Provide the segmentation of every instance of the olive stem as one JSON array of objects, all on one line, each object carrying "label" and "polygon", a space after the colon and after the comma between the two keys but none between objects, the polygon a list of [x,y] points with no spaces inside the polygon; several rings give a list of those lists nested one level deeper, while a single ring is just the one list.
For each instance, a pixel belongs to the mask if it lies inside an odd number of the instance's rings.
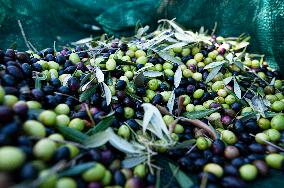
[{"label": "olive stem", "polygon": [[[262,141],[271,146],[274,147],[279,150],[283,152],[284,152],[284,148],[281,147],[276,145],[269,141],[265,140],[261,138],[260,138]],[[250,136],[256,137],[256,136],[250,133]]]},{"label": "olive stem", "polygon": [[78,99],[72,96],[65,94],[57,92],[53,92],[56,94],[58,94],[64,96],[70,97],[74,99],[75,100],[80,102]]}]

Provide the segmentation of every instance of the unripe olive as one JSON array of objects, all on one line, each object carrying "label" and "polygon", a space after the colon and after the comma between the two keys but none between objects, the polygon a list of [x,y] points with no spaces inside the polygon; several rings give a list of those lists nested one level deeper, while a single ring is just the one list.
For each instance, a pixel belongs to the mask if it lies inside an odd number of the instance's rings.
[{"label": "unripe olive", "polygon": [[280,101],[275,101],[272,105],[271,107],[273,111],[280,112],[284,110],[284,102]]},{"label": "unripe olive", "polygon": [[166,125],[168,125],[169,126],[172,122],[173,124],[174,118],[173,117],[169,115],[165,115],[163,118],[164,121]]},{"label": "unripe olive", "polygon": [[136,64],[141,64],[145,65],[148,61],[148,58],[146,56],[142,56],[138,58],[137,57]]},{"label": "unripe olive", "polygon": [[274,86],[276,87],[274,88],[281,89],[282,85],[282,81],[280,80],[275,80]]},{"label": "unripe olive", "polygon": [[66,187],[71,188],[77,188],[77,184],[75,180],[71,178],[67,177],[62,177],[64,178],[60,178],[56,183],[56,188],[68,188]]},{"label": "unripe olive", "polygon": [[275,95],[266,95],[265,97],[269,102],[274,103],[274,102],[279,100],[278,99]]},{"label": "unripe olive", "polygon": [[94,181],[98,181],[102,180],[106,172],[106,171],[105,167],[101,164],[100,163],[96,163],[95,166],[89,169],[82,174],[82,177],[84,181],[90,182]]},{"label": "unripe olive", "polygon": [[214,174],[215,176],[220,178],[221,176],[222,178],[224,171],[223,173],[223,169],[220,165],[213,163],[209,163],[205,165],[203,169],[204,172],[208,172]]},{"label": "unripe olive", "polygon": [[276,115],[272,118],[271,123],[271,128],[275,129],[279,131],[284,130],[284,115],[282,114],[277,114],[279,115]]},{"label": "unripe olive", "polygon": [[206,108],[202,105],[197,105],[194,107],[195,111],[199,111],[206,110]]},{"label": "unripe olive", "polygon": [[212,90],[216,92],[220,89],[223,89],[224,88],[224,84],[223,81],[218,81],[214,82],[212,86]]},{"label": "unripe olive", "polygon": [[55,188],[57,180],[57,176],[56,173],[53,173],[47,170],[45,170],[41,172],[39,176],[39,178],[40,178],[44,181],[40,182],[39,188]]},{"label": "unripe olive", "polygon": [[189,104],[190,102],[191,101],[189,96],[187,95],[182,95],[182,96],[184,99],[183,105],[185,106]]},{"label": "unripe olive", "polygon": [[34,145],[33,152],[36,157],[40,159],[45,161],[49,161],[53,156],[57,148],[56,143],[53,141],[49,139],[43,139],[41,140],[40,140]]},{"label": "unripe olive", "polygon": [[219,89],[217,93],[218,95],[218,96],[222,97],[226,97],[228,93],[227,92],[225,89]]},{"label": "unripe olive", "polygon": [[264,132],[267,136],[268,136],[270,141],[274,142],[278,141],[281,137],[281,134],[278,130],[274,129],[269,129]]},{"label": "unripe olive", "polygon": [[236,103],[236,98],[232,95],[228,95],[225,99],[226,104],[230,105],[234,103],[235,101]]},{"label": "unripe olive", "polygon": [[135,113],[133,109],[130,107],[125,107],[124,110],[124,114],[125,118],[129,119],[133,117]]},{"label": "unripe olive", "polygon": [[106,186],[110,184],[112,179],[112,173],[108,170],[106,170],[106,171],[102,180],[101,179],[102,185]]},{"label": "unripe olive", "polygon": [[194,55],[194,60],[195,58],[196,62],[201,62],[203,59],[203,54],[202,53],[198,53]]},{"label": "unripe olive", "polygon": [[70,111],[70,109],[68,105],[66,104],[60,104],[56,106],[55,111],[57,114],[63,114],[68,115]]},{"label": "unripe olive", "polygon": [[124,138],[125,139],[129,139],[130,135],[130,131],[129,127],[125,125],[121,125],[118,130],[118,135]]},{"label": "unripe olive", "polygon": [[24,162],[26,157],[24,152],[18,148],[13,146],[2,146],[4,147],[0,147],[0,171],[11,171],[21,167]]},{"label": "unripe olive", "polygon": [[284,156],[280,154],[274,153],[267,155],[265,158],[266,163],[271,167],[276,169],[280,169],[282,165],[284,158]]},{"label": "unripe olive", "polygon": [[192,50],[192,55],[194,55],[200,52],[200,48],[198,47],[193,47]]},{"label": "unripe olive", "polygon": [[24,123],[23,128],[23,129],[25,133],[26,134],[30,136],[41,137],[45,137],[46,135],[45,127],[39,122],[34,120],[28,120]]},{"label": "unripe olive", "polygon": [[198,89],[193,93],[193,97],[196,99],[198,99],[202,97],[204,93],[204,90],[202,89]]},{"label": "unripe olive", "polygon": [[150,89],[154,91],[158,89],[159,85],[159,83],[157,79],[151,79],[148,83],[149,90]]},{"label": "unripe olive", "polygon": [[165,76],[174,76],[175,72],[174,74],[173,70],[169,69],[166,69],[164,70]]},{"label": "unripe olive", "polygon": [[258,121],[258,125],[261,129],[265,130],[270,128],[270,121],[269,120],[264,118],[260,118]]},{"label": "unripe olive", "polygon": [[257,176],[258,172],[256,167],[254,165],[248,164],[244,164],[246,165],[242,165],[239,170],[239,171],[241,178],[247,181],[249,181],[254,180]]},{"label": "unripe olive", "polygon": [[196,80],[197,81],[201,81],[202,79],[202,74],[198,72],[194,72],[196,73],[193,73],[192,78]]},{"label": "unripe olive", "polygon": [[237,147],[233,146],[226,146],[224,152],[224,156],[228,159],[233,159],[239,156],[240,154],[240,153]]},{"label": "unripe olive", "polygon": [[275,96],[280,100],[284,99],[284,97],[282,93],[276,93]]},{"label": "unripe olive", "polygon": [[129,79],[132,79],[134,75],[132,71],[126,71],[124,75]]},{"label": "unripe olive", "polygon": [[146,89],[146,95],[150,100],[154,99],[152,98],[157,94],[152,90],[148,89],[147,91]]},{"label": "unripe olive", "polygon": [[257,60],[252,60],[251,65],[252,68],[259,68],[260,66],[260,62]]},{"label": "unripe olive", "polygon": [[16,96],[12,95],[5,95],[3,100],[3,104],[9,107],[13,107],[13,106],[17,101],[18,103],[18,98]]},{"label": "unripe olive", "polygon": [[78,129],[76,130],[82,131],[84,129],[85,125],[84,121],[81,119],[79,118],[75,118],[71,120],[68,126],[71,128]]},{"label": "unripe olive", "polygon": [[63,140],[64,142],[64,138],[61,134],[57,133],[56,133],[49,135],[48,138],[49,139],[55,142],[58,146],[62,145]]},{"label": "unripe olive", "polygon": [[183,133],[184,131],[184,127],[182,125],[178,124],[177,123],[174,129],[174,133],[179,134]]},{"label": "unripe olive", "polygon": [[255,139],[257,143],[262,144],[266,144],[265,141],[269,141],[269,137],[264,133],[259,133],[255,135]]},{"label": "unripe olive", "polygon": [[189,49],[191,48],[183,48],[181,52],[182,56],[186,56],[190,55],[191,50]]},{"label": "unripe olive", "polygon": [[224,59],[224,57],[220,55],[217,55],[216,57],[216,61],[223,61]]},{"label": "unripe olive", "polygon": [[29,109],[38,109],[42,108],[41,102],[40,104],[38,101],[27,101],[26,103]]},{"label": "unripe olive", "polygon": [[134,175],[140,178],[144,178],[146,174],[146,168],[145,164],[141,164],[137,165],[134,169]]},{"label": "unripe olive", "polygon": [[167,102],[169,99],[171,95],[171,91],[164,91],[160,93],[162,96],[164,101]]},{"label": "unripe olive", "polygon": [[192,77],[193,74],[191,70],[190,69],[187,69],[183,70],[183,76],[186,78]]},{"label": "unripe olive", "polygon": [[108,59],[108,61],[106,63],[106,69],[109,70],[115,70],[116,68],[116,61],[113,59]]},{"label": "unripe olive", "polygon": [[146,56],[146,53],[142,50],[139,50],[135,51],[135,57],[138,58],[144,56]]},{"label": "unripe olive", "polygon": [[209,57],[205,58],[204,61],[205,65],[207,65],[213,62],[213,60]]},{"label": "unripe olive", "polygon": [[192,104],[188,104],[186,107],[186,111],[188,112],[192,112],[195,111],[195,106]]},{"label": "unripe olive", "polygon": [[53,61],[49,61],[48,63],[49,69],[52,69],[59,70],[60,67],[59,64]]},{"label": "unripe olive", "polygon": [[208,57],[214,60],[215,59],[217,55],[213,52],[209,52],[208,55]]},{"label": "unripe olive", "polygon": [[71,53],[69,57],[69,60],[74,64],[78,64],[76,63],[80,62],[80,58],[78,54],[76,53]]},{"label": "unripe olive", "polygon": [[191,65],[196,65],[197,64],[196,60],[192,59],[191,59],[187,61],[186,64],[189,68]]},{"label": "unripe olive", "polygon": [[163,70],[163,66],[160,64],[156,64],[155,66],[155,70],[161,72]]},{"label": "unripe olive", "polygon": [[241,115],[245,115],[246,113],[253,112],[253,109],[250,107],[246,107],[242,109],[241,114]]},{"label": "unripe olive", "polygon": [[4,100],[5,92],[4,88],[1,86],[0,87],[0,104],[2,104]]},{"label": "unripe olive", "polygon": [[60,115],[59,114],[56,118],[56,126],[68,126],[70,122],[70,120],[69,116],[68,116],[64,114]]},{"label": "unripe olive", "polygon": [[56,113],[50,110],[44,110],[43,113],[42,111],[38,117],[38,120],[42,122],[45,125],[50,126],[54,126],[56,123]]},{"label": "unripe olive", "polygon": [[179,136],[175,133],[171,133],[171,135],[170,135],[172,139],[174,142],[178,142],[179,140]]},{"label": "unripe olive", "polygon": [[209,144],[207,141],[207,139],[203,137],[199,137],[198,139],[197,137],[196,144],[197,148],[200,150],[206,150],[208,148]]},{"label": "unripe olive", "polygon": [[222,140],[226,143],[230,145],[232,145],[236,143],[237,142],[237,138],[236,136],[233,132],[228,130],[224,130],[223,132],[222,130],[221,136]]},{"label": "unripe olive", "polygon": [[75,146],[71,144],[66,144],[66,148],[67,146],[70,152],[70,158],[73,158],[80,152],[79,149]]}]

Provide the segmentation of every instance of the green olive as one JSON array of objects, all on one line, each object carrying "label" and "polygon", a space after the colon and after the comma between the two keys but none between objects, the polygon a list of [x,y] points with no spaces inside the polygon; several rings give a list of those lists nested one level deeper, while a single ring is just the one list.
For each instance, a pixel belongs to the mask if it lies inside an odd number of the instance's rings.
[{"label": "green olive", "polygon": [[80,58],[78,54],[76,53],[71,53],[69,57],[69,60],[74,64],[78,64],[76,63],[80,62]]},{"label": "green olive", "polygon": [[275,101],[272,105],[271,107],[273,111],[280,112],[284,110],[284,102],[280,101]]},{"label": "green olive", "polygon": [[103,179],[101,181],[102,185],[106,186],[110,184],[112,179],[112,173],[108,170],[107,170],[104,175]]},{"label": "green olive", "polygon": [[144,178],[146,175],[146,166],[144,164],[141,164],[137,165],[134,169],[134,175],[140,178]]},{"label": "green olive", "polygon": [[257,133],[255,137],[256,142],[260,144],[266,144],[265,141],[269,141],[269,139],[268,135],[267,135],[264,133]]},{"label": "green olive", "polygon": [[198,53],[194,55],[194,60],[195,58],[196,62],[201,62],[203,59],[203,54],[202,53]]},{"label": "green olive", "polygon": [[198,47],[193,47],[192,50],[192,55],[195,55],[200,52],[200,48]]},{"label": "green olive", "polygon": [[137,57],[136,64],[141,64],[145,65],[148,61],[148,58],[146,56],[142,56],[138,58]]},{"label": "green olive", "polygon": [[25,154],[23,151],[16,147],[12,146],[2,146],[4,147],[0,147],[0,171],[11,171],[21,167],[24,162],[26,158]]},{"label": "green olive", "polygon": [[113,59],[108,59],[108,61],[106,63],[106,69],[109,70],[115,70],[116,68],[116,61]]},{"label": "green olive", "polygon": [[193,74],[191,70],[190,69],[187,69],[183,70],[183,77],[188,78],[193,76]]},{"label": "green olive", "polygon": [[266,95],[265,97],[269,102],[274,103],[274,102],[279,100],[278,99],[275,95]]},{"label": "green olive", "polygon": [[270,141],[274,142],[278,141],[281,137],[281,134],[278,130],[274,129],[269,129],[264,132],[267,136],[268,136]]},{"label": "green olive", "polygon": [[9,107],[13,107],[13,106],[17,101],[18,103],[18,98],[16,96],[12,95],[5,95],[3,100],[3,104]]},{"label": "green olive", "polygon": [[284,95],[281,93],[276,93],[275,96],[280,100],[284,99]]},{"label": "green olive", "polygon": [[175,72],[174,74],[173,70],[169,69],[166,69],[164,70],[165,76],[174,76]]},{"label": "green olive", "polygon": [[244,164],[246,165],[242,165],[239,170],[239,171],[241,178],[247,181],[249,181],[254,180],[257,176],[258,172],[256,167],[254,165],[248,164]]},{"label": "green olive", "polygon": [[71,120],[68,126],[71,128],[78,129],[76,130],[82,131],[84,129],[85,125],[84,121],[81,119],[79,118],[75,118]]},{"label": "green olive", "polygon": [[147,89],[146,91],[146,95],[151,101],[153,98],[156,94],[153,90]]},{"label": "green olive", "polygon": [[205,150],[209,147],[209,143],[208,143],[206,138],[202,137],[198,137],[200,138],[197,138],[196,143],[196,145],[199,150]]},{"label": "green olive", "polygon": [[191,50],[189,49],[191,48],[183,48],[181,52],[182,57],[183,56],[187,56],[190,55]]},{"label": "green olive", "polygon": [[125,118],[129,119],[133,117],[135,113],[133,109],[134,108],[129,107],[125,107],[124,110],[124,114]]},{"label": "green olive", "polygon": [[264,118],[260,118],[258,121],[258,125],[261,129],[265,130],[270,128],[270,121],[269,120]]},{"label": "green olive", "polygon": [[161,71],[163,70],[163,66],[160,64],[156,64],[155,67],[156,71],[162,72]]},{"label": "green olive", "polygon": [[125,125],[121,125],[118,130],[118,135],[124,138],[125,139],[129,139],[131,132],[130,134],[130,130],[129,127]]},{"label": "green olive", "polygon": [[60,178],[56,183],[56,188],[68,188],[66,187],[71,188],[77,188],[77,184],[75,180],[71,178],[67,177],[62,177],[64,178]]},{"label": "green olive", "polygon": [[96,163],[95,166],[89,169],[82,174],[82,176],[83,180],[88,182],[97,181],[101,181],[103,178],[106,172],[106,168],[101,164],[100,163]]},{"label": "green olive", "polygon": [[181,125],[180,124],[176,124],[175,128],[174,129],[174,133],[179,134],[185,133],[184,132],[184,127]]},{"label": "green olive", "polygon": [[39,114],[38,119],[40,121],[45,125],[50,126],[54,126],[56,123],[56,113],[50,110],[45,110]]},{"label": "green olive", "polygon": [[70,111],[70,109],[68,105],[66,104],[60,104],[56,106],[55,111],[57,114],[63,114],[68,115]]},{"label": "green olive", "polygon": [[62,145],[63,141],[64,143],[64,138],[61,134],[57,133],[54,133],[50,135],[49,134],[48,139],[49,139],[55,142],[57,145],[58,146]]},{"label": "green olive", "polygon": [[197,81],[201,81],[202,79],[202,74],[198,72],[194,72],[196,73],[193,73],[192,78],[196,80]]},{"label": "green olive", "polygon": [[70,122],[70,120],[69,116],[68,116],[64,114],[60,115],[59,114],[56,118],[56,126],[68,126]]},{"label": "green olive", "polygon": [[236,100],[236,98],[232,95],[228,95],[225,99],[226,104],[230,105],[234,103]]},{"label": "green olive", "polygon": [[77,147],[71,144],[66,144],[66,148],[67,146],[70,152],[70,158],[74,158],[77,154],[79,154],[80,151],[79,150]]},{"label": "green olive", "polygon": [[141,50],[136,50],[138,51],[134,51],[136,52],[134,53],[136,58],[143,57],[141,56],[146,56],[146,55],[145,51]]},{"label": "green olive", "polygon": [[274,88],[281,89],[282,85],[282,81],[280,80],[275,80],[274,86],[276,87]]},{"label": "green olive", "polygon": [[23,128],[23,129],[25,133],[26,134],[30,136],[41,137],[45,137],[46,135],[46,131],[44,125],[39,122],[35,120],[28,120],[24,123]]},{"label": "green olive", "polygon": [[216,56],[217,56],[214,52],[209,52],[208,55],[208,57],[214,60],[215,58],[216,60]]},{"label": "green olive", "polygon": [[49,61],[48,63],[49,69],[52,69],[59,70],[60,67],[59,64],[53,61]]},{"label": "green olive", "polygon": [[57,146],[55,142],[49,139],[43,139],[41,140],[40,140],[34,145],[33,152],[35,156],[39,159],[46,161],[49,161],[53,156],[57,148]]},{"label": "green olive", "polygon": [[4,88],[1,86],[0,87],[0,104],[2,104],[4,100],[5,92]]},{"label": "green olive", "polygon": [[216,92],[220,89],[223,89],[224,88],[224,84],[223,81],[218,81],[214,82],[212,86],[212,90]]},{"label": "green olive", "polygon": [[44,181],[40,182],[39,188],[55,188],[57,180],[57,174],[49,171],[50,170],[45,170],[41,172],[39,176],[39,178],[40,178]]},{"label": "green olive", "polygon": [[151,79],[148,83],[149,90],[150,89],[154,91],[158,89],[159,85],[159,83],[157,79]]},{"label": "green olive", "polygon": [[230,145],[232,145],[236,143],[237,142],[237,138],[236,136],[233,132],[228,130],[224,130],[223,132],[222,130],[221,136],[222,140],[226,143]]},{"label": "green olive", "polygon": [[205,165],[203,169],[203,171],[211,173],[215,175],[215,176],[220,178],[221,176],[222,178],[224,171],[223,173],[223,169],[220,165],[213,163],[209,163]]},{"label": "green olive", "polygon": [[252,60],[251,65],[252,68],[259,68],[260,66],[260,62],[257,60]]},{"label": "green olive", "polygon": [[27,101],[26,103],[29,109],[38,109],[42,108],[41,102],[40,104],[38,101]]},{"label": "green olive", "polygon": [[267,155],[265,158],[266,163],[272,168],[279,169],[281,168],[284,158],[284,156],[280,154],[274,153]]},{"label": "green olive", "polygon": [[188,104],[186,107],[186,111],[188,112],[192,112],[195,111],[195,106],[192,104]]},{"label": "green olive", "polygon": [[246,113],[253,112],[253,109],[250,107],[246,107],[242,109],[241,114],[241,115],[245,115]]},{"label": "green olive", "polygon": [[174,118],[173,117],[169,115],[165,115],[163,118],[164,121],[166,125],[168,125],[169,126],[172,122],[173,124]]},{"label": "green olive", "polygon": [[272,118],[271,123],[271,128],[275,129],[279,131],[284,130],[284,115],[282,114],[277,114],[279,115],[276,115]]},{"label": "green olive", "polygon": [[193,98],[198,99],[202,97],[204,93],[204,90],[202,89],[197,89],[193,94]]},{"label": "green olive", "polygon": [[222,97],[226,97],[228,93],[227,92],[225,89],[219,89],[217,93],[218,95],[218,96]]},{"label": "green olive", "polygon": [[173,64],[168,62],[166,62],[163,64],[163,68],[164,70],[169,69],[173,69]]}]

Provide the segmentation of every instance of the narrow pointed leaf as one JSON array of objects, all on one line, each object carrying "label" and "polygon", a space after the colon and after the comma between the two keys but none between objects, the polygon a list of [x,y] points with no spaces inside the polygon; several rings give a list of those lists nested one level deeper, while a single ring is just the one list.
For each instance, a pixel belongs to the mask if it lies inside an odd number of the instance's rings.
[{"label": "narrow pointed leaf", "polygon": [[204,69],[210,69],[216,67],[217,67],[224,64],[224,62],[213,62],[209,64],[204,67]]},{"label": "narrow pointed leaf", "polygon": [[70,128],[66,126],[58,126],[56,127],[61,134],[66,138],[69,140],[76,142],[82,143],[89,138],[88,137],[88,136],[77,130],[72,128]]},{"label": "narrow pointed leaf", "polygon": [[143,72],[143,75],[147,77],[159,77],[164,75],[163,72],[155,71],[145,71],[147,72]]},{"label": "narrow pointed leaf", "polygon": [[108,106],[111,102],[111,98],[112,98],[111,92],[108,86],[103,82],[102,83],[102,84],[105,96],[107,104]]},{"label": "narrow pointed leaf", "polygon": [[239,99],[241,99],[241,90],[239,85],[235,78],[234,79],[234,92]]},{"label": "narrow pointed leaf", "polygon": [[171,163],[169,163],[169,167],[170,167],[172,173],[176,179],[181,188],[188,188],[193,186],[194,185],[192,180],[182,171],[178,167]]},{"label": "narrow pointed leaf", "polygon": [[94,148],[99,147],[103,145],[109,141],[111,134],[110,135],[110,131],[109,129],[111,128],[109,128],[104,131],[94,134],[84,141],[84,145],[88,148]]},{"label": "narrow pointed leaf", "polygon": [[211,81],[219,72],[222,67],[222,65],[220,65],[218,66],[213,68],[207,77],[205,82],[207,83]]},{"label": "narrow pointed leaf", "polygon": [[208,110],[195,111],[191,112],[187,112],[183,113],[183,116],[189,119],[200,119],[208,116],[217,111],[219,110],[217,109],[206,109]]},{"label": "narrow pointed leaf", "polygon": [[170,113],[172,114],[174,106],[175,94],[174,89],[171,93],[171,95],[169,99],[167,104],[167,108],[168,108]]},{"label": "narrow pointed leaf", "polygon": [[97,163],[93,162],[86,162],[88,163],[79,164],[75,166],[73,166],[69,168],[68,169],[63,171],[58,174],[59,177],[65,177],[76,176],[80,175],[87,170],[93,167]]},{"label": "narrow pointed leaf", "polygon": [[143,155],[139,156],[135,156],[129,157],[123,160],[122,163],[122,167],[125,168],[131,168],[136,166],[142,163],[147,160],[148,156],[147,158],[147,155]]},{"label": "narrow pointed leaf", "polygon": [[182,71],[180,66],[179,65],[175,73],[174,78],[174,84],[175,88],[178,88],[181,81],[182,75]]},{"label": "narrow pointed leaf", "polygon": [[230,77],[228,77],[223,80],[224,84],[227,85],[230,83],[233,78],[232,76]]},{"label": "narrow pointed leaf", "polygon": [[95,67],[95,75],[97,79],[97,80],[99,83],[104,82],[104,75],[100,68],[99,67]]},{"label": "narrow pointed leaf", "polygon": [[86,90],[82,93],[80,95],[80,99],[79,97],[80,102],[86,101],[87,100],[91,98],[91,97],[96,91],[98,85],[95,85],[90,88]]},{"label": "narrow pointed leaf", "polygon": [[182,62],[176,58],[172,56],[167,53],[160,51],[156,53],[158,54],[158,55],[165,60],[170,62],[173,63],[182,64]]},{"label": "narrow pointed leaf", "polygon": [[107,128],[111,126],[115,118],[114,115],[110,115],[112,116],[108,116],[104,118],[94,127],[88,130],[89,131],[85,133],[88,135],[90,135],[95,134],[102,131],[106,130]]}]

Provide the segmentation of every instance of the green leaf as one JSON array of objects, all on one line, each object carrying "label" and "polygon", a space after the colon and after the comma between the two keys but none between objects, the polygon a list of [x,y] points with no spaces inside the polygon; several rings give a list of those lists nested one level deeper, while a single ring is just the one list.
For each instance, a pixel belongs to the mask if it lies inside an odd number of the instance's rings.
[{"label": "green leaf", "polygon": [[221,65],[214,67],[211,71],[207,77],[205,82],[207,83],[211,81],[219,72],[222,67],[222,63]]},{"label": "green leaf", "polygon": [[181,188],[188,188],[192,187],[194,183],[193,182],[184,172],[179,169],[180,168],[171,163],[169,163],[169,166],[172,172],[173,176],[175,176],[176,179]]},{"label": "green leaf", "polygon": [[83,144],[88,148],[94,148],[99,147],[103,145],[109,141],[111,134],[110,136],[111,132],[110,134],[110,128],[109,128],[104,131],[99,132],[90,136],[86,139],[85,140]]},{"label": "green leaf", "polygon": [[92,74],[93,73],[90,73],[86,74],[82,80],[81,79],[80,86],[84,86],[82,85],[85,84],[85,82],[87,82],[91,76]]},{"label": "green leaf", "polygon": [[60,178],[61,177],[77,176],[83,173],[85,171],[91,168],[95,165],[95,162],[89,162],[87,163],[79,164],[75,166],[73,166],[68,169],[63,171],[58,174]]},{"label": "green leaf", "polygon": [[80,102],[86,101],[86,100],[90,99],[93,94],[95,93],[98,86],[99,85],[94,85],[94,86],[86,90],[82,93],[80,95],[80,99],[79,97]]},{"label": "green leaf", "polygon": [[75,129],[64,126],[57,126],[56,128],[58,129],[60,133],[64,135],[64,137],[72,141],[82,143],[88,138],[88,136],[79,131]]},{"label": "green leaf", "polygon": [[224,62],[223,61],[219,61],[217,62],[213,62],[205,66],[204,69],[211,69],[219,66],[224,64]]},{"label": "green leaf", "polygon": [[239,103],[240,100],[235,93],[226,86],[225,87],[229,93],[230,94],[234,96]]},{"label": "green leaf", "polygon": [[90,136],[91,135],[105,130],[112,125],[113,122],[115,118],[113,114],[110,116],[108,116],[104,118],[94,127],[90,129],[85,133]]},{"label": "green leaf", "polygon": [[191,146],[196,143],[196,140],[194,139],[189,139],[191,140],[187,140],[181,143],[179,143],[176,145],[170,148],[171,149],[183,149],[189,147],[187,146]]},{"label": "green leaf", "polygon": [[148,159],[148,156],[146,155],[142,155],[138,156],[134,156],[128,157],[122,161],[122,167],[125,168],[131,168],[139,164],[140,164]]},{"label": "green leaf", "polygon": [[268,118],[273,117],[279,114],[280,113],[270,112],[272,111],[268,111],[264,113],[266,115],[264,116]]},{"label": "green leaf", "polygon": [[173,63],[182,64],[182,62],[176,58],[172,56],[167,53],[160,51],[156,53],[158,54],[158,55],[165,60],[170,62]]},{"label": "green leaf", "polygon": [[237,81],[236,82],[236,78],[234,78],[234,92],[239,100],[240,98],[241,100],[241,90],[239,85]]},{"label": "green leaf", "polygon": [[219,110],[217,109],[206,109],[208,110],[195,111],[191,112],[187,112],[183,113],[183,116],[189,119],[200,119],[208,116],[217,111]]}]

